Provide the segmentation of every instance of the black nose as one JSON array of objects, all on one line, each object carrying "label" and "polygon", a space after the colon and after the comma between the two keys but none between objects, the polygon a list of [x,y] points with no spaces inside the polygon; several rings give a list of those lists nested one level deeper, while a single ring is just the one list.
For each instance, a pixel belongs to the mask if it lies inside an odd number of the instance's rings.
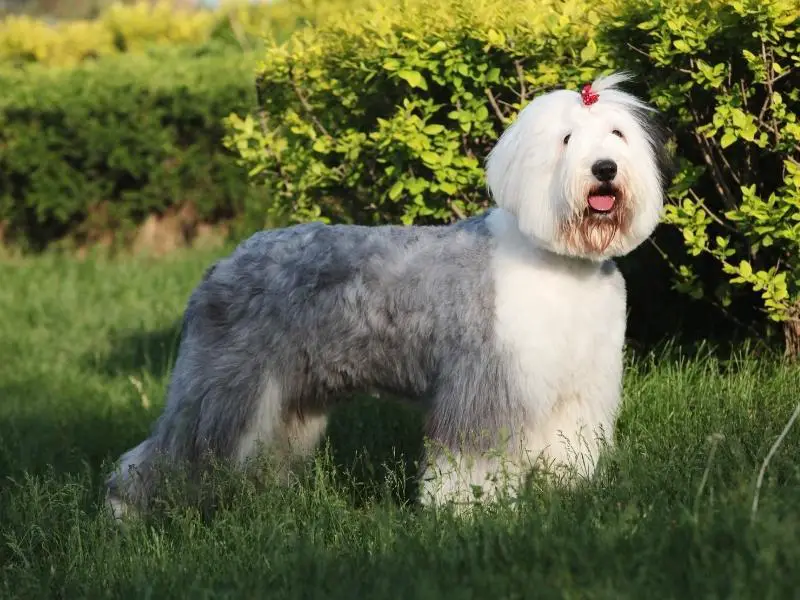
[{"label": "black nose", "polygon": [[613,180],[617,173],[617,164],[612,160],[605,159],[596,161],[592,166],[591,170],[593,174],[599,181],[606,182]]}]

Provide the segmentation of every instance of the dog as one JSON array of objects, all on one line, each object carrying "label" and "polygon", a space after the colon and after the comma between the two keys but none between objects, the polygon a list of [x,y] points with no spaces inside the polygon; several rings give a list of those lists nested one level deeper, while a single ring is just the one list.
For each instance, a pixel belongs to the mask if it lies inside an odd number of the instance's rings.
[{"label": "dog", "polygon": [[511,490],[538,464],[564,474],[567,483],[592,476],[603,448],[611,445],[621,396],[626,309],[625,283],[613,260],[634,250],[653,233],[660,219],[666,182],[665,137],[654,121],[655,110],[619,87],[629,77],[615,72],[575,91],[560,89],[534,98],[503,133],[485,161],[487,188],[496,205],[481,214],[443,226],[364,226],[312,223],[258,232],[209,269],[191,295],[184,314],[181,338],[164,410],[147,439],[123,455],[107,481],[107,504],[116,517],[144,511],[159,490],[158,457],[202,471],[204,457],[215,457],[243,467],[262,449],[286,466],[311,454],[324,432],[330,407],[358,390],[384,390],[422,404],[427,412],[426,435],[430,441],[419,473],[419,500],[427,507],[495,499]]}]

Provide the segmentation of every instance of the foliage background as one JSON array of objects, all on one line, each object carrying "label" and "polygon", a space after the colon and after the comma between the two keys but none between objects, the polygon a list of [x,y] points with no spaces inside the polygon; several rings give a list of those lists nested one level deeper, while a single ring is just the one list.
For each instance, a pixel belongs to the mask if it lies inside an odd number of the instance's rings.
[{"label": "foliage background", "polygon": [[[770,281],[785,273],[787,299],[794,299],[794,126],[797,109],[797,7],[794,3],[614,1],[610,6],[573,0],[524,4],[487,0],[437,8],[412,1],[340,17],[337,3],[284,2],[286,29],[269,19],[252,30],[285,31],[316,21],[283,46],[278,33],[263,41],[224,19],[197,38],[152,37],[165,23],[146,23],[122,45],[99,34],[94,44],[51,42],[68,28],[50,27],[32,47],[59,51],[6,53],[0,80],[0,185],[6,246],[0,265],[0,509],[0,595],[7,597],[113,597],[259,596],[348,598],[355,596],[448,598],[548,596],[649,597],[788,597],[798,588],[798,431],[784,429],[797,403],[798,371],[742,346],[734,353],[641,352],[641,342],[682,336],[719,341],[738,332],[707,299],[723,306],[762,338],[766,300],[750,281],[730,282],[716,253],[727,236],[725,261],[754,275],[778,265]],[[673,207],[654,240],[623,260],[630,296],[628,363],[616,448],[593,482],[564,491],[536,481],[520,507],[494,507],[467,520],[403,505],[413,497],[413,461],[419,454],[422,415],[392,403],[362,398],[333,412],[327,447],[293,485],[258,489],[235,473],[214,473],[205,489],[221,500],[211,516],[181,503],[121,534],[99,509],[109,462],[141,440],[160,411],[179,335],[177,320],[196,279],[226,248],[175,253],[168,261],[124,254],[109,261],[103,252],[81,261],[52,247],[95,231],[139,229],[146,214],[168,213],[186,202],[196,203],[207,219],[242,223],[234,239],[259,226],[319,217],[345,221],[444,222],[481,209],[486,201],[479,165],[492,140],[526,99],[554,85],[576,86],[600,71],[625,66],[638,74],[636,91],[660,105],[682,162],[672,190]],[[45,251],[36,256],[5,256],[5,251],[18,246]],[[671,263],[681,277],[671,286]]]},{"label": "foliage background", "polygon": [[800,209],[797,105],[800,97],[800,7],[785,0],[726,2],[615,2],[600,6],[578,0],[563,2],[541,0],[532,12],[530,2],[447,1],[434,3],[410,1],[365,7],[346,19],[333,19],[293,37],[288,45],[270,45],[259,68],[260,114],[228,119],[233,134],[226,140],[276,199],[272,209],[291,222],[313,219],[365,222],[444,222],[483,210],[487,204],[481,164],[494,140],[532,94],[562,86],[574,89],[600,73],[615,69],[629,70],[638,78],[633,90],[656,105],[671,133],[678,164],[665,217],[671,231],[656,239],[659,254],[673,273],[677,290],[707,301],[731,317],[760,323],[762,317],[782,324],[789,354],[800,353]]},{"label": "foliage background", "polygon": [[634,90],[660,108],[679,161],[664,221],[653,242],[622,261],[632,291],[632,309],[656,336],[678,329],[723,337],[744,333],[761,337],[780,330],[790,346],[800,294],[798,168],[799,6],[787,0],[637,2],[618,0],[603,5],[577,0],[524,0],[396,1],[288,0],[274,4],[227,4],[215,11],[180,11],[165,2],[113,4],[91,19],[50,22],[16,16],[0,23],[0,232],[16,245],[34,250],[99,237],[95,230],[112,230],[124,242],[149,214],[163,214],[191,201],[203,220],[235,222],[234,237],[261,227],[315,219],[364,223],[443,223],[481,211],[488,205],[481,162],[503,128],[531,96],[558,86],[575,88],[602,72],[623,68],[636,74]]}]

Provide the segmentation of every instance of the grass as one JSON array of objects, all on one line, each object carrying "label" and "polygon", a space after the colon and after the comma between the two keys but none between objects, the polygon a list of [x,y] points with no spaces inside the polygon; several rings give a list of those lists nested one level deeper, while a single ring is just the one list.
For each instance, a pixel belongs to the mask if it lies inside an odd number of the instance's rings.
[{"label": "grass", "polygon": [[783,598],[796,596],[800,577],[800,424],[790,431],[769,461],[754,521],[750,512],[758,470],[798,402],[800,370],[744,353],[724,361],[706,353],[689,359],[669,351],[636,358],[628,371],[616,449],[593,482],[573,492],[534,486],[516,510],[501,505],[464,519],[420,509],[406,501],[413,496],[413,461],[421,443],[421,415],[388,403],[362,400],[335,413],[329,434],[329,448],[294,486],[260,491],[233,476],[218,481],[229,493],[208,519],[181,505],[159,520],[118,532],[98,511],[106,463],[142,439],[159,411],[175,347],[178,319],[189,292],[213,255],[194,252],[159,261],[132,259],[72,261],[54,257],[7,261],[0,268],[0,593],[5,598],[432,598]]}]

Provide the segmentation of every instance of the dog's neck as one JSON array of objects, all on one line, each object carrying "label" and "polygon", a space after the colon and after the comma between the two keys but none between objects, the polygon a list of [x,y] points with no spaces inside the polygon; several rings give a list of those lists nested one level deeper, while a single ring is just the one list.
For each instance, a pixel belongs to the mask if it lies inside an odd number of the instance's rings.
[{"label": "dog's neck", "polygon": [[607,259],[594,260],[590,258],[567,255],[555,251],[534,238],[526,234],[520,229],[517,218],[507,210],[500,207],[493,207],[487,217],[487,223],[493,236],[497,241],[499,247],[512,252],[524,261],[539,264],[549,264],[556,268],[562,269],[566,267],[571,270],[586,273],[599,271],[605,269],[611,261]]}]

